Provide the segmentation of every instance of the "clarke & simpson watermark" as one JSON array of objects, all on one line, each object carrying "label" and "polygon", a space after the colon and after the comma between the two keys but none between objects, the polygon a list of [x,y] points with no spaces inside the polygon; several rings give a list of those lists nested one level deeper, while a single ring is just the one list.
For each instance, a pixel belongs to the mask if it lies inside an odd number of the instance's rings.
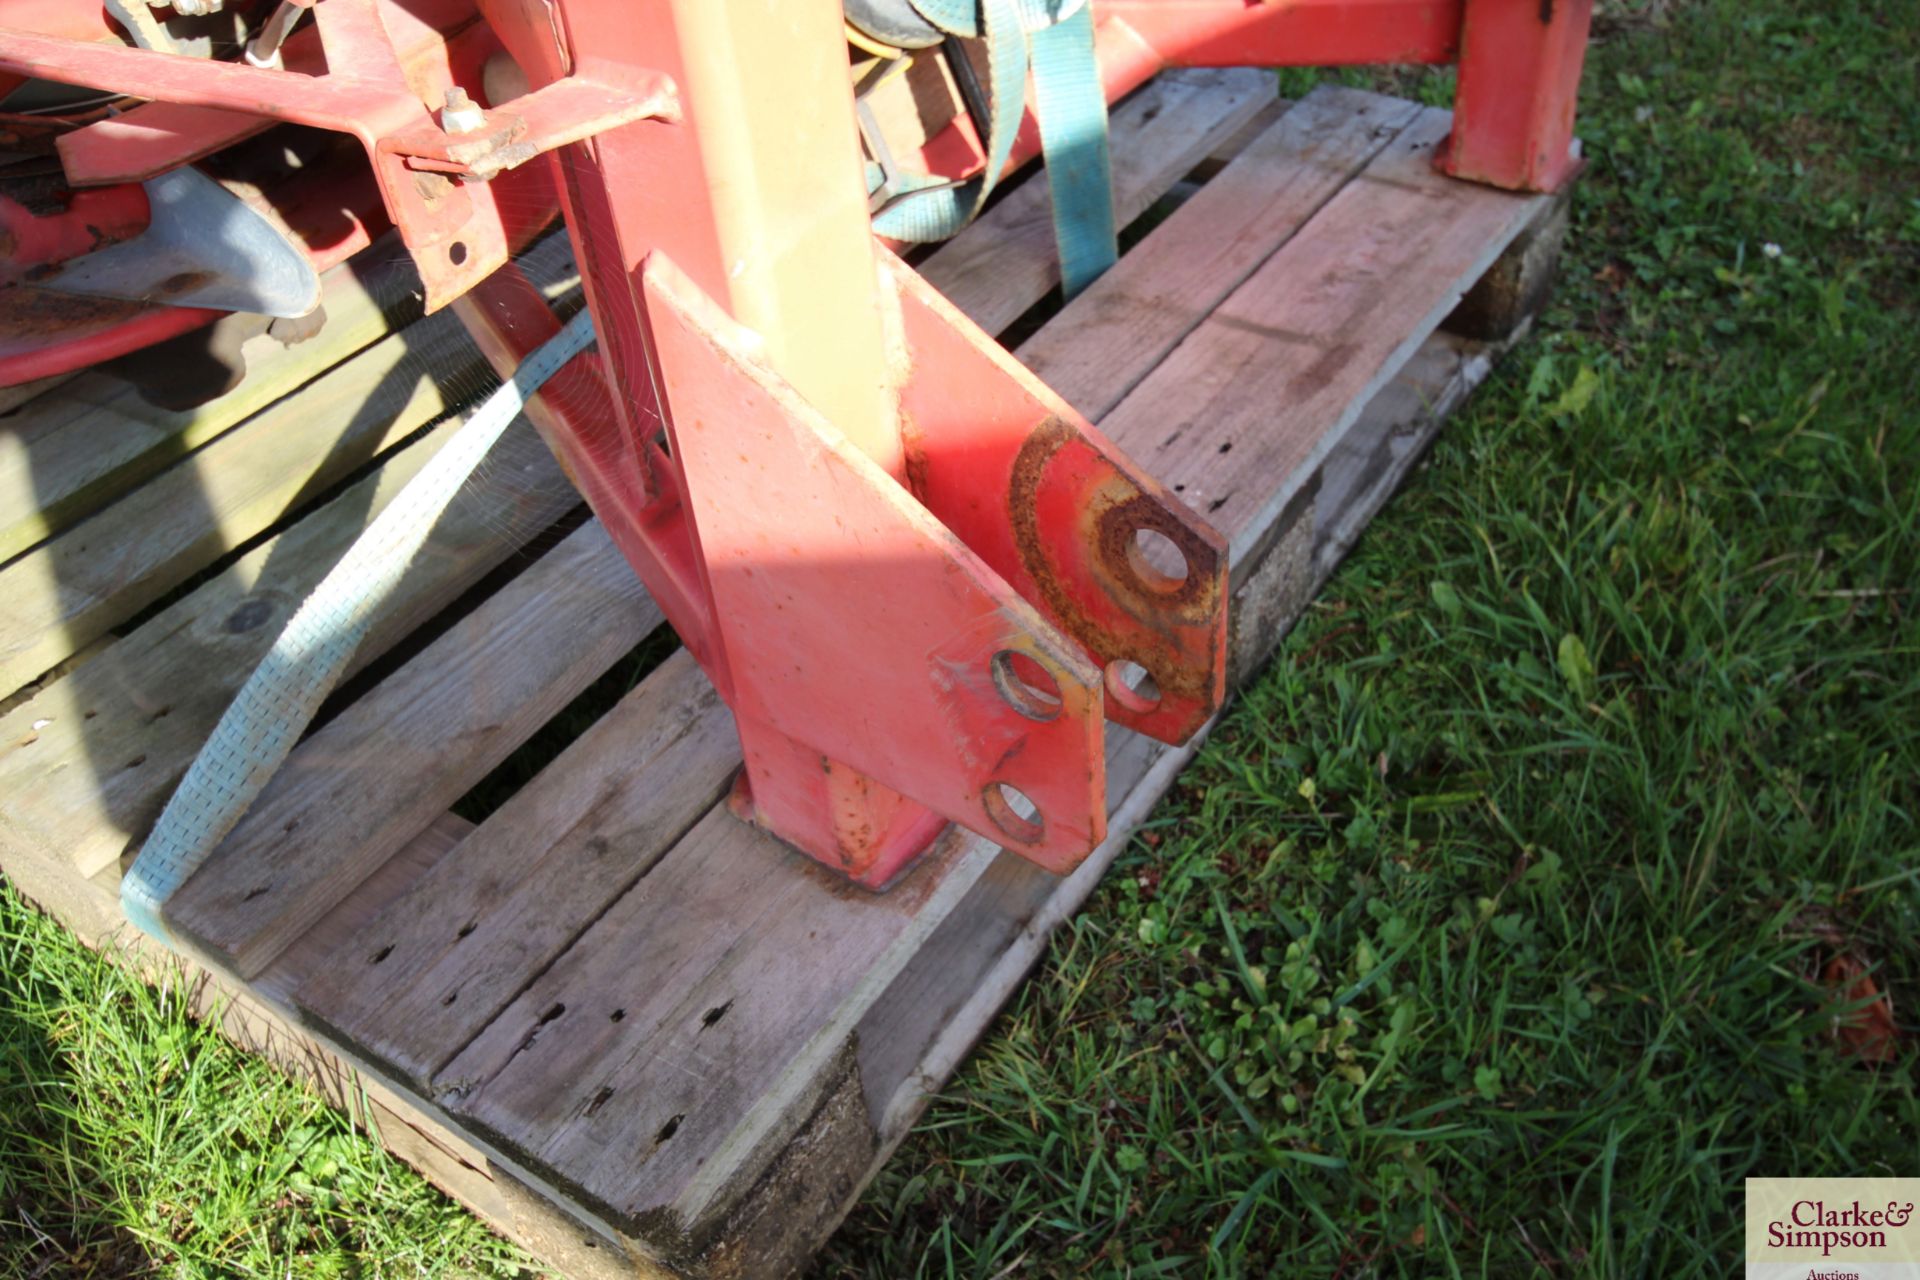
[{"label": "clarke & simpson watermark", "polygon": [[1920,1280],[1920,1223],[1914,1212],[1920,1200],[1920,1178],[1800,1179],[1758,1178],[1746,1180],[1746,1280]]}]

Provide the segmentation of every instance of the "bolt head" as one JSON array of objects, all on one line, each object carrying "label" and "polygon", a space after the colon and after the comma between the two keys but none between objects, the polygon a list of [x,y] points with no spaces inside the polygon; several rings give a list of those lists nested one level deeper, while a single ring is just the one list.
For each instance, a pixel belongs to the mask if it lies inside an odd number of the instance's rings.
[{"label": "bolt head", "polygon": [[485,113],[470,97],[464,89],[457,85],[449,87],[444,98],[444,105],[440,113],[440,122],[443,129],[450,134],[463,134],[475,131],[485,126]]}]

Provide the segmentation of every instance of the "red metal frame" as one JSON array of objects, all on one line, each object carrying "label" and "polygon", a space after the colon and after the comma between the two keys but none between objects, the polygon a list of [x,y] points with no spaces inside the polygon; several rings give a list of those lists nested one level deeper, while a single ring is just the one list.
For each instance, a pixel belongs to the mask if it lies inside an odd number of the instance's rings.
[{"label": "red metal frame", "polygon": [[77,191],[59,211],[42,215],[0,194],[0,242],[8,247],[7,257],[0,260],[0,284],[13,284],[46,276],[50,268],[104,246],[132,239],[147,228],[151,211],[145,189],[136,185]]},{"label": "red metal frame", "polygon": [[[504,264],[510,256],[510,215],[499,207],[487,182],[453,183],[449,176],[487,177],[552,148],[632,120],[673,114],[671,86],[641,68],[625,83],[616,76],[595,77],[593,67],[492,113],[486,128],[470,134],[448,135],[408,78],[388,35],[379,0],[327,0],[313,9],[322,42],[341,56],[330,58],[326,74],[310,75],[16,31],[0,32],[0,68],[38,78],[97,86],[128,95],[186,106],[241,111],[257,117],[353,134],[365,147],[386,204],[420,269],[430,308],[440,307]],[[68,176],[81,184],[99,173]]]},{"label": "red metal frame", "polygon": [[[0,68],[135,93],[169,109],[313,123],[360,137],[436,306],[451,299],[494,363],[509,368],[557,327],[541,296],[503,264],[511,236],[490,178],[541,154],[571,235],[600,340],[536,398],[536,423],[736,715],[746,766],[735,800],[742,813],[862,884],[882,886],[954,821],[1057,871],[1070,870],[1104,835],[1104,721],[1177,742],[1201,728],[1224,698],[1227,555],[1219,537],[873,239],[837,0],[478,0],[485,31],[512,55],[533,90],[464,133],[443,130],[432,112],[453,74],[402,70],[400,35],[447,29],[416,11],[456,0],[320,0],[314,9],[327,74],[266,71],[0,30]],[[1167,65],[1460,61],[1460,108],[1446,166],[1478,180],[1519,187],[1552,186],[1571,172],[1571,110],[1591,0],[1100,0],[1097,46],[1107,93],[1116,98]],[[101,124],[61,140],[70,175],[123,179],[138,168],[125,127]],[[981,162],[970,124],[956,121],[922,156],[956,177]],[[172,154],[187,155],[202,139],[241,124],[190,115]],[[1178,567],[1143,552],[1145,538],[1171,547]],[[1029,118],[1015,161],[1037,146]]]},{"label": "red metal frame", "polygon": [[1466,0],[1453,130],[1437,161],[1444,171],[1461,178],[1517,189],[1555,190],[1567,181],[1580,165],[1573,143],[1573,125],[1594,0]]}]

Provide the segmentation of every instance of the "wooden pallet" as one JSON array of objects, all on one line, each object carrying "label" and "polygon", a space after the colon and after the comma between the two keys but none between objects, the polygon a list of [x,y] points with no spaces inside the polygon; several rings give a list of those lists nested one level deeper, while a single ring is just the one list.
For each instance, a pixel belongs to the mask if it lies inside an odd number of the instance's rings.
[{"label": "wooden pallet", "polygon": [[[206,1003],[236,1039],[305,1075],[442,1187],[569,1275],[778,1276],[804,1264],[1191,755],[1110,728],[1111,838],[1064,881],[960,832],[885,896],[852,889],[728,815],[718,802],[739,758],[729,716],[685,652],[673,654],[478,826],[450,815],[452,804],[660,624],[660,615],[521,424],[500,466],[453,507],[364,648],[350,698],[307,738],[238,829],[170,906]],[[1017,355],[1228,536],[1233,557],[1233,679],[1255,671],[1452,409],[1485,374],[1551,261],[1560,205],[1445,180],[1429,167],[1448,116],[1385,97],[1326,87],[1284,111],[1262,72],[1196,71],[1163,76],[1114,111],[1115,178],[1123,226],[1177,188],[1185,197],[1108,275],[1019,344]],[[0,418],[7,616],[0,691],[23,686],[0,721],[0,864],[16,885],[92,943],[118,936],[139,963],[159,962],[118,917],[117,876],[226,702],[299,599],[447,434],[436,382],[395,374],[408,350],[473,352],[439,317],[337,337],[319,376],[242,391],[193,415],[154,414],[101,374],[61,383]],[[1046,297],[1056,280],[1044,183],[1026,180],[921,270],[990,332],[1006,331]],[[1478,281],[1478,338],[1439,328]],[[566,289],[564,249],[548,247],[547,277]]]}]

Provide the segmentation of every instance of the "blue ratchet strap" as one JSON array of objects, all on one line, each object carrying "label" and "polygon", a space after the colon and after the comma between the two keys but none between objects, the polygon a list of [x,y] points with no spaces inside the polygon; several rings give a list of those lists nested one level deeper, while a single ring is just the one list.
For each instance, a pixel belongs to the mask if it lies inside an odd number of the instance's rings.
[{"label": "blue ratchet strap", "polygon": [[1117,261],[1117,245],[1105,94],[1095,53],[1093,19],[1090,2],[1064,20],[1030,34],[1030,52],[1037,118],[1049,184],[1064,296],[1071,299]]},{"label": "blue ratchet strap", "polygon": [[977,177],[959,187],[927,179],[925,189],[904,193],[878,212],[872,225],[880,234],[909,243],[950,238],[976,216],[1006,167],[1024,112],[1025,85],[1030,64],[1035,84],[1035,108],[1053,203],[1053,217],[1062,266],[1063,291],[1070,298],[1117,260],[1105,98],[1094,50],[1091,7],[1087,0],[925,0],[911,0],[919,14],[940,30],[962,37],[985,37],[990,95],[986,166]]},{"label": "blue ratchet strap", "polygon": [[525,359],[508,382],[494,392],[365,530],[299,608],[221,718],[206,745],[192,763],[121,884],[121,902],[128,919],[153,938],[171,947],[172,938],[161,917],[166,903],[236,825],[293,748],[332,688],[443,510],[536,389],[594,340],[591,316],[584,308],[555,336]]}]

